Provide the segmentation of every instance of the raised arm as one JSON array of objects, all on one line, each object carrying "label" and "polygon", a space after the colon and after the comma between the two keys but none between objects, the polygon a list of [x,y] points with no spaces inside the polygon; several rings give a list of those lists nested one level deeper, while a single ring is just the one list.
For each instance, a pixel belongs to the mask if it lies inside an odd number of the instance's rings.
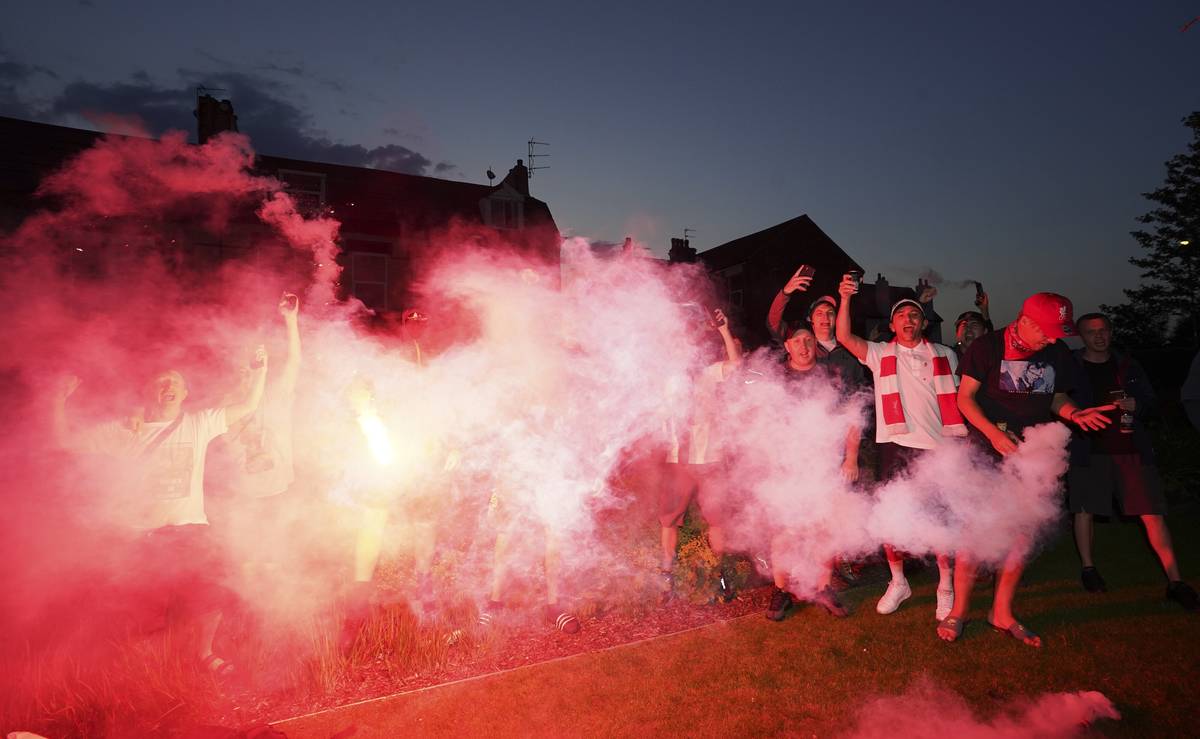
[{"label": "raised arm", "polygon": [[768,313],[767,326],[772,339],[780,342],[784,341],[783,330],[783,314],[793,294],[797,292],[806,292],[812,281],[812,276],[802,274],[806,265],[801,265],[773,300]]},{"label": "raised arm", "polygon": [[721,309],[717,309],[714,313],[714,322],[723,341],[727,357],[727,361],[731,363],[733,367],[739,366],[742,362],[742,357],[740,347],[732,335],[729,326],[727,318]]},{"label": "raised arm", "polygon": [[865,362],[867,354],[867,342],[852,332],[850,305],[851,297],[858,292],[858,282],[848,274],[843,277],[838,289],[841,299],[839,303],[835,326],[837,341],[844,346],[861,362]]},{"label": "raised arm", "polygon": [[225,407],[226,424],[231,426],[256,410],[262,398],[267,371],[267,354],[264,346],[259,346],[256,350],[253,382],[247,397],[240,401]]},{"label": "raised arm", "polygon": [[298,326],[298,299],[296,295],[284,292],[279,304],[279,311],[284,321],[287,340],[287,353],[280,381],[280,386],[283,397],[290,398],[294,393],[301,361],[301,344]]}]

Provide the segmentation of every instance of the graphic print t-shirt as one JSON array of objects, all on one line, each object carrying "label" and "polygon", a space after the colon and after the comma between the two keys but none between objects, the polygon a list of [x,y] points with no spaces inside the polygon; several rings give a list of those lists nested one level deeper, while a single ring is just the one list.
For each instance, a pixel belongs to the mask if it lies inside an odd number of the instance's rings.
[{"label": "graphic print t-shirt", "polygon": [[[79,450],[112,458],[129,473],[125,477],[129,488],[117,504],[122,509],[114,515],[125,524],[138,529],[152,529],[164,526],[207,523],[203,495],[203,475],[206,451],[210,441],[227,430],[224,407],[185,413],[173,429],[168,422],[146,422],[136,432],[117,422],[104,424],[86,433],[80,441]],[[161,432],[167,435],[147,452]]]},{"label": "graphic print t-shirt", "polygon": [[1055,393],[1070,393],[1075,385],[1074,362],[1069,350],[1062,342],[1056,342],[1027,357],[1016,359],[1006,359],[1004,349],[1006,330],[998,330],[973,341],[959,367],[959,376],[968,376],[982,383],[975,400],[992,423],[1005,422],[1009,431],[1019,433],[1026,427],[1055,420],[1051,405]]}]

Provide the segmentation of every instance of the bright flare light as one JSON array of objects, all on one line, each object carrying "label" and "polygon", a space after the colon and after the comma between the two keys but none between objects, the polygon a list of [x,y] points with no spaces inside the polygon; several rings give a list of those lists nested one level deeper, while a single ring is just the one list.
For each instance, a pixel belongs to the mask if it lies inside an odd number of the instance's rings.
[{"label": "bright flare light", "polygon": [[366,412],[358,416],[358,423],[367,441],[369,449],[377,462],[383,466],[390,466],[395,461],[395,452],[387,430],[379,416],[373,412]]}]

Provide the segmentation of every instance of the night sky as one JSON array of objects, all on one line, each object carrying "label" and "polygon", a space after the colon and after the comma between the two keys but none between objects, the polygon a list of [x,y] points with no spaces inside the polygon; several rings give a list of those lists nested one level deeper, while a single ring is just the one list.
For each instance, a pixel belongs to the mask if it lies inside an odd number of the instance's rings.
[{"label": "night sky", "polygon": [[[549,203],[564,233],[615,242],[629,233],[665,255],[669,238],[695,228],[692,245],[702,250],[806,213],[859,262],[903,285],[930,267],[949,280],[980,279],[991,291],[997,319],[1009,320],[1021,298],[1037,289],[1062,291],[1075,299],[1077,313],[1120,298],[1138,276],[1126,260],[1139,250],[1128,233],[1149,205],[1139,195],[1163,183],[1163,163],[1190,140],[1179,120],[1200,106],[1200,23],[1183,33],[1181,27],[1200,12],[1200,2],[993,4],[984,12],[954,3],[882,4],[870,10],[811,3],[748,4],[755,12],[706,3],[545,3],[100,3],[5,3],[0,29],[0,114],[90,128],[100,127],[98,113],[139,116],[149,130],[192,129],[195,85],[225,88],[258,151],[484,182],[489,165],[501,177],[525,151],[527,138],[548,142],[551,169],[535,172],[531,190]],[[947,318],[968,307],[974,290],[946,289],[936,304]]]}]

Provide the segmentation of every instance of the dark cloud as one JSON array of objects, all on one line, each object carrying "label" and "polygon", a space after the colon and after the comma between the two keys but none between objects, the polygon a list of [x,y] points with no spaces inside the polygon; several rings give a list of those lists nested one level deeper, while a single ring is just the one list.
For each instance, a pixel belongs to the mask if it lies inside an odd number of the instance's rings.
[{"label": "dark cloud", "polygon": [[39,65],[30,65],[13,58],[4,50],[0,48],[0,115],[24,118],[32,117],[35,112],[34,107],[26,98],[22,88],[40,75],[57,80],[57,76],[53,71]]},{"label": "dark cloud", "polygon": [[394,143],[372,148],[333,141],[323,132],[314,128],[311,115],[294,99],[292,87],[259,75],[228,71],[214,73],[183,69],[179,75],[192,84],[175,87],[162,86],[153,82],[143,73],[136,74],[127,82],[106,84],[78,81],[66,85],[45,112],[50,118],[60,120],[99,114],[137,116],[152,135],[173,129],[192,130],[197,87],[223,91],[213,96],[232,100],[238,117],[239,130],[250,137],[256,149],[263,153],[302,159],[376,168],[412,174],[445,173],[455,168],[447,162],[434,163],[420,153]]},{"label": "dark cloud", "polygon": [[402,132],[398,129],[393,127],[388,127],[381,130],[384,135],[396,136],[400,136]]}]

